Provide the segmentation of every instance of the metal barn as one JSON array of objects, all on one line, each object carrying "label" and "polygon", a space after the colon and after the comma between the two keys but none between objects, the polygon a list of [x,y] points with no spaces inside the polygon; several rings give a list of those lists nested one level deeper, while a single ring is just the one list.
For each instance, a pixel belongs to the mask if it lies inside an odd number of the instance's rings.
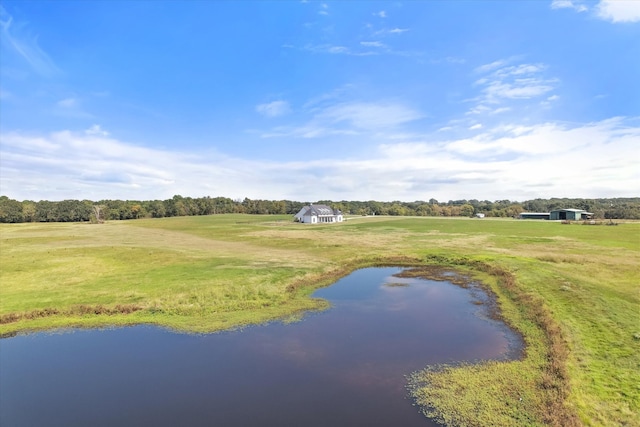
[{"label": "metal barn", "polygon": [[550,220],[561,220],[574,221],[590,219],[593,217],[593,213],[588,212],[584,210],[578,209],[558,209],[550,212],[549,217]]}]

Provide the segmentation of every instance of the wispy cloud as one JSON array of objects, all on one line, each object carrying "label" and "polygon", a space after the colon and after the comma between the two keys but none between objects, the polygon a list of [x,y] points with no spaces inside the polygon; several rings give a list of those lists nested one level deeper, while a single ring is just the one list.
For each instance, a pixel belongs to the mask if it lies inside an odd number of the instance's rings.
[{"label": "wispy cloud", "polygon": [[267,117],[272,118],[279,117],[287,114],[291,112],[291,108],[288,102],[283,100],[278,100],[272,102],[260,104],[256,106],[256,111],[260,114]]},{"label": "wispy cloud", "polygon": [[317,96],[313,97],[303,104],[303,109],[313,112],[325,107],[331,103],[335,103],[349,92],[349,90],[353,89],[354,85],[346,84],[330,91]]},{"label": "wispy cloud", "polygon": [[594,197],[637,196],[640,173],[637,168],[637,148],[640,143],[640,118],[614,118],[598,122],[569,126],[551,122],[532,125],[513,124],[487,128],[469,138],[438,140],[438,133],[426,138],[432,141],[390,141],[371,148],[357,158],[339,159],[328,152],[326,157],[310,161],[254,161],[232,157],[213,151],[178,152],[144,147],[116,139],[100,132],[79,132],[65,131],[43,134],[13,132],[0,135],[0,155],[3,160],[2,189],[10,197],[30,200],[77,198],[103,199],[112,198],[146,199],[168,198],[175,194],[195,196],[216,195],[235,197],[305,200],[333,199],[368,200],[413,200],[417,198],[475,198],[523,200],[537,197],[568,196]]},{"label": "wispy cloud", "polygon": [[387,46],[383,43],[379,41],[363,41],[359,43],[363,46],[370,47],[382,48],[386,48]]},{"label": "wispy cloud", "polygon": [[411,30],[408,28],[400,28],[396,27],[394,28],[383,28],[375,31],[374,30],[372,35],[375,37],[381,37],[393,35],[397,35],[405,33]]},{"label": "wispy cloud", "polygon": [[509,63],[512,62],[513,58],[508,58],[510,59],[503,59],[497,60],[493,62],[479,66],[474,70],[478,73],[487,73],[494,70],[505,66]]},{"label": "wispy cloud", "polygon": [[83,109],[81,100],[76,97],[69,97],[57,101],[53,110],[53,113],[57,115],[72,118],[79,118],[84,119],[93,118],[93,115],[89,113]]},{"label": "wispy cloud", "polygon": [[377,55],[381,52],[368,49],[364,50],[358,48],[361,47],[367,48],[371,46],[362,45],[355,48],[351,48],[347,46],[343,45],[321,44],[319,45],[309,44],[304,46],[303,50],[315,53],[324,54],[338,55],[359,56],[366,56]]},{"label": "wispy cloud", "polygon": [[109,132],[103,130],[101,126],[96,124],[94,124],[89,128],[85,130],[85,134],[90,135],[109,136]]},{"label": "wispy cloud", "polygon": [[583,4],[579,1],[571,0],[553,0],[551,3],[551,9],[572,9],[578,12],[584,12],[588,10],[588,7]]},{"label": "wispy cloud", "polygon": [[56,106],[63,108],[75,108],[78,106],[79,102],[77,98],[66,98],[57,102]]},{"label": "wispy cloud", "polygon": [[376,12],[375,11],[374,16],[376,16],[382,18],[386,18],[387,16],[387,12],[383,10],[380,11]]},{"label": "wispy cloud", "polygon": [[422,114],[415,110],[404,105],[396,103],[376,103],[354,102],[347,102],[328,107],[316,117],[332,123],[340,123],[345,122],[356,128],[363,129],[377,129],[394,127],[421,118]]},{"label": "wispy cloud", "polygon": [[37,36],[26,33],[26,23],[15,23],[12,17],[1,4],[0,6],[0,27],[2,44],[8,52],[12,52],[18,55],[31,66],[32,69],[39,74],[48,77],[55,76],[61,72],[45,51],[40,47]]},{"label": "wispy cloud", "polygon": [[507,101],[535,99],[544,96],[553,96],[548,94],[555,89],[558,83],[557,79],[546,76],[546,65],[538,63],[534,64],[529,63],[510,65],[512,59],[500,60],[476,68],[476,72],[482,75],[474,84],[480,88],[481,95],[474,99],[477,103],[467,114],[479,114],[484,113],[495,114],[508,111],[509,106],[497,106]]},{"label": "wispy cloud", "polygon": [[477,115],[481,114],[490,115],[494,115],[503,113],[511,111],[511,107],[503,107],[493,108],[488,106],[484,104],[478,104],[473,107],[468,111],[467,111],[466,115]]},{"label": "wispy cloud", "polygon": [[381,55],[388,55],[411,58],[418,58],[424,56],[424,52],[419,51],[403,50],[394,49],[384,43],[377,41],[363,41],[353,46],[342,45],[324,44],[317,45],[311,44],[305,45],[302,50],[319,54],[344,55],[348,56],[363,57]]},{"label": "wispy cloud", "polygon": [[377,102],[349,101],[339,101],[340,91],[314,98],[305,104],[305,111],[307,118],[301,123],[292,123],[288,125],[274,127],[265,131],[258,131],[262,138],[286,137],[291,138],[320,138],[334,135],[371,135],[382,130],[390,130],[419,119],[424,116],[421,112],[401,103],[381,101]]}]

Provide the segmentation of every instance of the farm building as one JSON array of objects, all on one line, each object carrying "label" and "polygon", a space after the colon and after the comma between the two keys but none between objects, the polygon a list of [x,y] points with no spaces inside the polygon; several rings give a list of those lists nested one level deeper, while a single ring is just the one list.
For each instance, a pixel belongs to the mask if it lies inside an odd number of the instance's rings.
[{"label": "farm building", "polygon": [[343,215],[341,211],[333,209],[325,205],[318,205],[310,204],[312,205],[304,206],[295,216],[295,221],[312,224],[319,223],[328,223],[343,222]]},{"label": "farm building", "polygon": [[584,210],[578,209],[558,209],[547,213],[541,212],[524,212],[520,213],[519,218],[522,219],[531,219],[554,220],[564,220],[573,221],[589,219],[593,218],[593,213],[588,212]]},{"label": "farm building", "polygon": [[558,209],[550,212],[549,220],[581,220],[590,219],[593,217],[593,213],[588,212],[584,210],[578,209]]},{"label": "farm building", "polygon": [[550,213],[536,212],[523,212],[519,214],[519,219],[531,219],[548,220],[550,217]]}]

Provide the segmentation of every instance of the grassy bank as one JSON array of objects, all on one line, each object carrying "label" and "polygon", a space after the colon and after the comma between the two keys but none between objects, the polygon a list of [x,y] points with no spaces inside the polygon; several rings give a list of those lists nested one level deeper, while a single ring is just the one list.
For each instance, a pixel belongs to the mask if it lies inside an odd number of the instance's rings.
[{"label": "grassy bank", "polygon": [[20,331],[69,326],[95,326],[151,323],[194,332],[207,332],[296,315],[304,311],[323,309],[327,303],[308,297],[315,287],[327,285],[356,268],[379,264],[449,264],[476,274],[498,295],[504,318],[522,333],[527,343],[526,357],[521,361],[457,367],[432,367],[413,376],[414,394],[432,416],[457,425],[640,425],[635,415],[640,411],[640,338],[639,296],[640,223],[629,223],[616,226],[590,226],[531,221],[384,217],[356,218],[341,224],[312,226],[292,223],[288,217],[224,215],[203,217],[185,217],[99,224],[21,224],[0,226],[0,333],[5,335]]}]

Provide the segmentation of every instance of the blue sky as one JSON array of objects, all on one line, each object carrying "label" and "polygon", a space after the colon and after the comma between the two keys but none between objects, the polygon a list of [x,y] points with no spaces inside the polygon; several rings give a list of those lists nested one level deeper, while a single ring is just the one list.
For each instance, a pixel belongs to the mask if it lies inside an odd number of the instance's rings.
[{"label": "blue sky", "polygon": [[404,200],[498,199],[523,200],[554,197],[640,197],[640,1],[606,0],[338,2],[294,1],[3,1],[0,7],[0,193],[19,200],[106,199],[162,199],[174,196],[315,200]]}]

